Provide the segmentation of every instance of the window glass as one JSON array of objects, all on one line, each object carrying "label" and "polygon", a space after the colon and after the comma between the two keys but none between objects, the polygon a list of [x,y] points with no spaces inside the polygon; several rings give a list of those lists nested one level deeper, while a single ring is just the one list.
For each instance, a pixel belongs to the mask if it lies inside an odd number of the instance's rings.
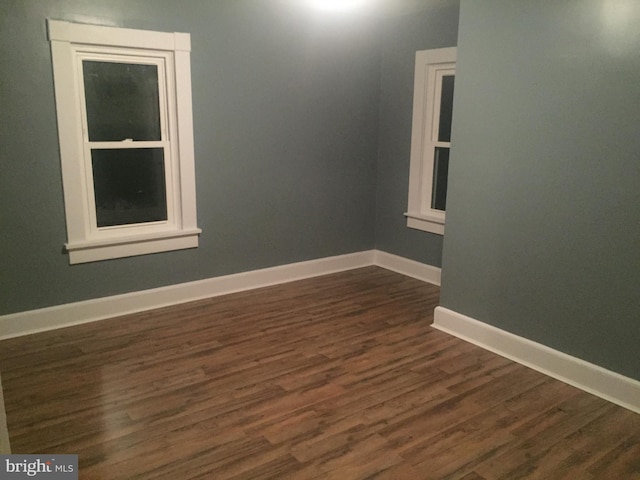
[{"label": "window glass", "polygon": [[157,65],[123,63],[83,60],[83,69],[89,140],[94,142],[101,141],[121,141],[127,139],[138,141],[156,141],[161,140],[159,101],[158,70]]},{"label": "window glass", "polygon": [[150,222],[167,220],[167,208],[164,166],[164,150],[160,148],[139,148],[137,149],[92,149],[92,158],[97,226],[102,227]]},{"label": "window glass", "polygon": [[447,182],[448,178],[449,156],[450,148],[440,147],[436,147],[435,152],[433,178],[432,196],[431,207],[433,209],[444,211],[446,210]]},{"label": "window glass", "polygon": [[439,123],[438,136],[438,141],[449,142],[451,141],[451,133],[452,115],[455,75],[446,75],[442,77]]}]

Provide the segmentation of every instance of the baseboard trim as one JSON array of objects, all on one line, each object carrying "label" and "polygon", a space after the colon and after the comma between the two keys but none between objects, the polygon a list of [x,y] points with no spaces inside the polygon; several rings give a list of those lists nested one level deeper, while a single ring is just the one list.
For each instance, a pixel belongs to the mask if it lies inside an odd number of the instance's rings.
[{"label": "baseboard trim", "polygon": [[0,340],[20,336],[67,327],[147,310],[273,285],[369,266],[375,265],[434,284],[439,284],[439,269],[388,253],[375,250],[359,252],[306,261],[201,280],[112,296],[71,303],[0,316]]},{"label": "baseboard trim", "polygon": [[443,307],[435,308],[433,327],[447,333],[469,342],[590,393],[637,413],[640,413],[640,382],[519,336],[505,331]]},{"label": "baseboard trim", "polygon": [[425,282],[440,286],[441,272],[440,268],[422,263],[382,251],[378,250],[374,250],[374,263],[378,266]]},{"label": "baseboard trim", "polygon": [[298,280],[373,265],[375,251],[369,250],[355,253],[335,256],[245,272],[135,292],[77,302],[0,316],[0,339],[4,339],[66,327],[162,307]]}]

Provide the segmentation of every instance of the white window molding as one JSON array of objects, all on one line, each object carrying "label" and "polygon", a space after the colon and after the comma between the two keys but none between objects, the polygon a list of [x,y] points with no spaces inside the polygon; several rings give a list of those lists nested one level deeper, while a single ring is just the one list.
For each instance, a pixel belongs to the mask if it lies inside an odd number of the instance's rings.
[{"label": "white window molding", "polygon": [[[450,138],[450,120],[447,133],[443,133],[445,129],[441,124],[441,112],[446,110],[444,101],[441,109],[441,99],[445,97],[443,87],[446,77],[450,95],[448,100],[452,100],[453,90],[453,79],[455,75],[456,47],[416,51],[410,170],[408,204],[408,209],[406,213],[408,227],[442,235],[444,234],[445,216],[444,206],[446,199],[446,171],[443,178],[438,177],[438,168],[448,167],[448,153],[451,145]],[[448,116],[449,120],[451,102],[448,102]]]},{"label": "white window molding", "polygon": [[[190,34],[158,32],[79,24],[49,20],[48,27],[51,45],[67,232],[66,248],[71,264],[197,247],[201,231],[197,226],[190,65]],[[157,123],[155,138],[91,138],[94,126],[88,118],[101,118],[90,115],[86,95],[88,68],[99,64],[108,69],[114,66],[135,69],[150,67],[152,86],[156,96],[148,101],[157,110],[149,123]],[[103,188],[108,188],[105,197],[115,195],[108,189],[119,182],[112,180],[108,187],[100,187],[98,176],[105,176],[98,167],[102,164],[107,169],[116,169],[110,158],[118,158],[118,174],[127,178],[132,175],[128,165],[145,165],[147,169],[137,176],[153,187],[156,213],[150,216],[146,213],[151,207],[137,205],[120,207],[115,220],[103,220],[113,215],[102,198],[100,210],[96,204]],[[125,209],[137,209],[141,211],[127,220]],[[136,160],[129,164],[123,162],[123,153]],[[91,107],[93,114],[101,110]]]}]

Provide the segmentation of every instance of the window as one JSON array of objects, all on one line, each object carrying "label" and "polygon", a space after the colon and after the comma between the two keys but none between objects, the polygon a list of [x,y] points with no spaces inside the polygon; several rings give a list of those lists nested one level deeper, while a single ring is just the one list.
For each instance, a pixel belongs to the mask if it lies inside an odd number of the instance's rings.
[{"label": "window", "polygon": [[48,25],[51,44],[67,229],[66,247],[71,264],[196,247],[201,230],[197,228],[190,69],[190,34],[157,32],[78,24],[49,20]]},{"label": "window", "polygon": [[451,139],[452,112],[455,76],[456,47],[422,51],[416,53],[410,171],[408,209],[406,214],[408,227],[442,235],[444,230],[449,159]]}]

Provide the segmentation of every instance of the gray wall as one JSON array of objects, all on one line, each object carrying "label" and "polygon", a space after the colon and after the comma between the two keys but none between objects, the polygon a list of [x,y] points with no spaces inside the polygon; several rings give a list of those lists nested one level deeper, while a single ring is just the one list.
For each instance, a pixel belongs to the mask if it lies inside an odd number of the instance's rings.
[{"label": "gray wall", "polygon": [[[378,22],[371,19],[313,14],[302,8],[292,8],[284,2],[259,0],[108,0],[3,0],[0,9],[0,146],[0,315],[14,312],[373,248],[374,240],[380,49]],[[46,35],[45,18],[136,28],[191,32],[193,99],[199,225],[203,231],[198,249],[71,266],[61,248],[66,239],[49,42]]]},{"label": "gray wall", "polygon": [[441,301],[445,307],[636,379],[640,379],[640,202],[640,3],[632,1],[609,2],[592,0],[543,2],[503,0],[463,0],[461,8],[452,156],[443,264]]},{"label": "gray wall", "polygon": [[458,32],[459,1],[441,1],[432,8],[416,14],[386,20],[383,25],[382,38],[379,153],[377,175],[376,244],[378,249],[432,265],[441,266],[442,236],[436,235],[406,227],[406,219],[403,214],[407,209],[410,154],[415,52],[421,50],[455,46]]}]

